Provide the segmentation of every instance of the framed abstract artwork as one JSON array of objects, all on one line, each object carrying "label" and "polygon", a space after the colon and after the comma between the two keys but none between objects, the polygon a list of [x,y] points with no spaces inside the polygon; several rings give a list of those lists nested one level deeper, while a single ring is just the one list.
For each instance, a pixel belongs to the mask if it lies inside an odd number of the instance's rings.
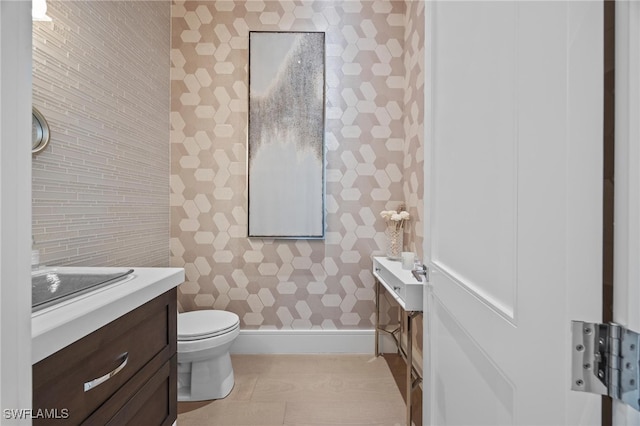
[{"label": "framed abstract artwork", "polygon": [[267,238],[324,238],[325,220],[324,124],[325,120],[325,34],[321,32],[282,32],[250,31],[249,36],[249,111],[248,134],[248,236]]}]

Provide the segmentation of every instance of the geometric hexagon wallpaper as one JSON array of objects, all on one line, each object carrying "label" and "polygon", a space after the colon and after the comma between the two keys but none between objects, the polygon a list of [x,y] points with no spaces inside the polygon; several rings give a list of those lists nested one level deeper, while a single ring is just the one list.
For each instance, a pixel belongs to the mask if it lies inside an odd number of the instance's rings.
[{"label": "geometric hexagon wallpaper", "polygon": [[[405,247],[422,255],[423,121],[424,4],[418,2],[388,1],[174,1],[172,5],[171,78],[171,265],[185,267],[186,281],[178,288],[180,310],[225,309],[239,314],[242,328],[301,329],[372,329],[375,297],[371,255],[384,249],[384,223],[378,213],[405,203],[413,217],[405,238]],[[247,191],[248,31],[324,31],[326,39],[326,120],[325,125],[326,221],[325,240],[280,240],[247,237]],[[282,215],[287,214],[287,205],[282,205]]]}]

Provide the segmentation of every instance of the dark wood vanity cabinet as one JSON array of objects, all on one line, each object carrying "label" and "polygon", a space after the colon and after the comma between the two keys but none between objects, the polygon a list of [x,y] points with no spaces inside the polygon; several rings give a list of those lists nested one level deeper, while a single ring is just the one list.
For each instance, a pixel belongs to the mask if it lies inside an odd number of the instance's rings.
[{"label": "dark wood vanity cabinet", "polygon": [[33,367],[33,412],[35,425],[53,424],[58,425],[172,425],[177,416],[177,325],[176,288],[174,288],[37,363]]}]

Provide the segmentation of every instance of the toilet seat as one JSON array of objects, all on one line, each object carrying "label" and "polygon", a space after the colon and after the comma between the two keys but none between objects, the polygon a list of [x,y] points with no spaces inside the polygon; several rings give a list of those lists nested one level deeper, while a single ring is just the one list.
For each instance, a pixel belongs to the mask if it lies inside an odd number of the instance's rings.
[{"label": "toilet seat", "polygon": [[239,327],[239,317],[235,313],[219,310],[200,310],[181,313],[178,316],[177,329],[178,341],[193,341],[206,339],[222,335],[230,332]]}]

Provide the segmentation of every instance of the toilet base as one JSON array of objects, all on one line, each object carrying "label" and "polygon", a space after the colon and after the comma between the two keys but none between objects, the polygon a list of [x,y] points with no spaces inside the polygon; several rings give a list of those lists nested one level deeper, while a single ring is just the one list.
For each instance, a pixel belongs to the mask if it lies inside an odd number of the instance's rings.
[{"label": "toilet base", "polygon": [[225,398],[231,391],[234,386],[234,376],[229,353],[224,354],[215,358],[202,361],[184,362],[178,362],[178,401],[199,401],[219,399]]}]

